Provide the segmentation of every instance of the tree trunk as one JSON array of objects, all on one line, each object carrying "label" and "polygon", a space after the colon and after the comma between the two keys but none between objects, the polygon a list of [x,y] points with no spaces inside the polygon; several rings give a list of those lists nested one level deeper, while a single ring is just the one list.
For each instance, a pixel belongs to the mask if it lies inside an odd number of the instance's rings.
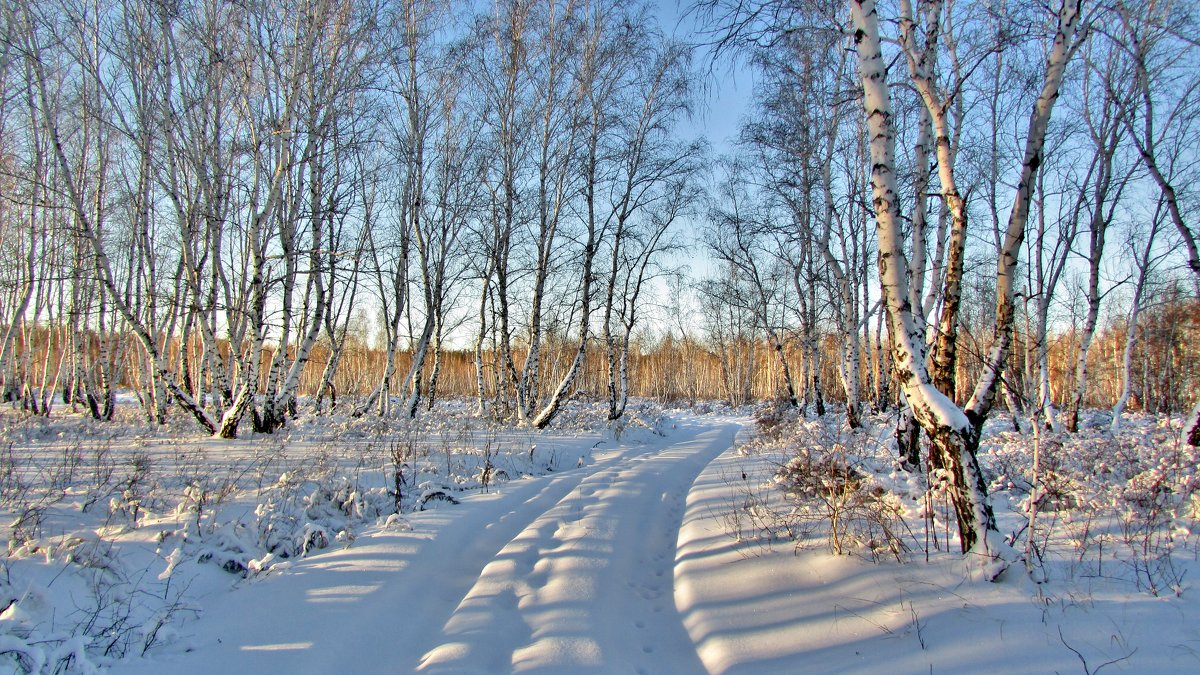
[{"label": "tree trunk", "polygon": [[980,433],[997,389],[1011,339],[1014,310],[1012,280],[1027,218],[1032,175],[1040,163],[1045,131],[1069,59],[1075,48],[1074,36],[1079,20],[1079,3],[1067,1],[1059,11],[1059,22],[1042,89],[1032,115],[1018,190],[997,272],[997,327],[983,373],[965,412],[934,386],[924,363],[922,331],[915,318],[907,286],[909,277],[901,236],[901,223],[895,171],[893,128],[885,65],[880,45],[877,9],[873,0],[850,0],[871,155],[873,201],[879,245],[879,273],[893,344],[894,371],[915,417],[931,438],[931,451],[942,456],[950,479],[951,496],[964,552],[978,552],[998,563],[997,573],[1004,568],[1005,545],[998,531],[976,455]]}]

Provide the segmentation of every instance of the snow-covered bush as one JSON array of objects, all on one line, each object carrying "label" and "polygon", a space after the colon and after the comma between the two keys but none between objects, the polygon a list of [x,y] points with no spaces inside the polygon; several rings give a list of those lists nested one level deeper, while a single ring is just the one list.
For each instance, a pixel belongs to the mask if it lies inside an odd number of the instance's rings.
[{"label": "snow-covered bush", "polygon": [[[111,660],[144,654],[153,644],[164,644],[174,640],[174,631],[168,626],[179,612],[188,610],[181,598],[184,588],[155,583],[146,568],[128,561],[119,542],[86,529],[66,534],[56,541],[30,541],[11,553],[5,562],[6,576],[12,581],[0,589],[0,663],[28,673],[98,673],[100,665]],[[72,601],[66,606],[54,600],[66,589]],[[6,573],[15,565],[33,574],[19,576]]]},{"label": "snow-covered bush", "polygon": [[[1153,418],[1130,418],[1115,436],[1106,425],[1092,425],[1075,434],[1014,432],[1011,420],[998,413],[986,426],[978,454],[992,498],[998,527],[1016,549],[1025,551],[1039,581],[1070,580],[1082,575],[1112,579],[1152,594],[1185,592],[1188,564],[1200,554],[1200,539],[1195,535],[1200,507],[1200,459],[1193,448],[1179,445],[1172,425]],[[951,509],[947,508],[949,481],[927,479],[923,471],[909,472],[901,467],[890,435],[895,422],[882,415],[868,416],[862,429],[849,431],[834,415],[817,421],[798,420],[787,408],[767,408],[756,413],[756,435],[742,446],[742,452],[772,468],[770,477],[758,476],[748,467],[738,485],[739,503],[729,505],[736,517],[726,519],[730,533],[744,539],[749,528],[765,539],[794,535],[799,546],[823,541],[831,551],[900,558],[905,550],[919,549],[928,555],[960,555]],[[757,489],[766,479],[786,501],[786,509]],[[1033,459],[1035,448],[1039,456],[1036,472]]]},{"label": "snow-covered bush", "polygon": [[[118,410],[117,420],[106,424],[67,414],[51,418],[0,411],[0,534],[8,543],[8,554],[0,560],[0,672],[87,672],[150,652],[180,648],[181,624],[198,609],[189,602],[198,595],[258,580],[329,548],[350,546],[367,529],[395,532],[411,529],[405,514],[431,508],[453,507],[467,491],[489,489],[504,482],[590,463],[591,448],[614,440],[599,403],[573,402],[548,432],[538,433],[476,418],[473,403],[447,401],[413,421],[309,415],[270,436],[250,434],[233,441],[197,437],[189,424],[150,425],[135,411]],[[664,432],[660,408],[632,403],[624,443]]]},{"label": "snow-covered bush", "polygon": [[826,534],[829,548],[835,554],[862,553],[874,559],[884,555],[899,559],[907,548],[901,536],[903,508],[899,500],[874,479],[866,449],[871,443],[869,438],[857,431],[838,432],[825,424],[801,424],[790,441],[791,458],[776,470],[773,480],[792,504],[791,515],[798,519],[819,521]]},{"label": "snow-covered bush", "polygon": [[745,523],[751,524],[758,537],[793,539],[797,547],[807,547],[822,541],[835,554],[859,554],[877,561],[881,557],[901,558],[908,547],[904,541],[906,505],[884,484],[882,464],[874,460],[878,442],[864,432],[840,429],[837,420],[798,421],[794,410],[778,406],[761,410],[755,416],[757,434],[741,446],[741,452],[770,467],[768,474],[760,475],[750,466],[736,483],[739,502],[730,506],[737,514],[726,518],[726,526],[737,538],[745,538]]},{"label": "snow-covered bush", "polygon": [[[1014,545],[1023,546],[1045,579],[1065,579],[1080,575],[1119,579],[1151,594],[1183,593],[1186,573],[1180,561],[1196,554],[1197,457],[1194,448],[1179,445],[1172,427],[1157,419],[1132,417],[1115,436],[1103,424],[1085,428],[1074,434],[1041,431],[1035,439],[1032,434],[985,432],[980,451],[983,468],[993,476],[990,485],[1002,529],[1009,532]],[[1032,458],[1035,446],[1040,454],[1036,475]],[[1032,529],[1030,514],[1036,510]]]},{"label": "snow-covered bush", "polygon": [[397,512],[395,498],[383,487],[365,489],[353,483],[348,476],[328,474],[313,480],[306,480],[294,472],[282,474],[276,484],[263,491],[255,510],[255,527],[258,548],[280,560],[306,555],[310,552],[328,547],[333,540],[344,540],[352,535],[354,527],[363,522],[371,522]]}]

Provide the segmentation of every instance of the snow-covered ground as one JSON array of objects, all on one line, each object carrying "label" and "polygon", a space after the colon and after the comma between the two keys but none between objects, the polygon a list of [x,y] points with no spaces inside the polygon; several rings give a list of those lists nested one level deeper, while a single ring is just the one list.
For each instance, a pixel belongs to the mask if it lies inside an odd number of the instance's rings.
[{"label": "snow-covered ground", "polygon": [[[492,426],[451,404],[412,428],[343,418],[308,420],[274,436],[226,442],[195,439],[191,430],[8,418],[2,516],[18,534],[0,578],[0,671],[119,672],[639,672],[643,673],[868,671],[1195,672],[1200,669],[1200,610],[1190,583],[1196,565],[1195,458],[1169,444],[1170,429],[1155,420],[1138,420],[1115,440],[1093,430],[1076,439],[1041,441],[1042,512],[1034,526],[1035,566],[1016,565],[994,583],[972,578],[936,500],[926,501],[923,480],[898,469],[889,456],[886,421],[855,435],[831,423],[755,421],[722,409],[667,411],[647,402],[619,429],[593,422],[603,417],[578,406],[547,434]],[[983,449],[1002,530],[1024,551],[1031,464],[1029,436],[1007,432],[997,420]]]},{"label": "snow-covered ground", "polygon": [[205,617],[192,627],[185,654],[167,653],[121,672],[391,672],[421,669],[432,672],[499,672],[544,667],[654,673],[699,671],[702,666],[676,612],[672,594],[675,544],[687,489],[706,464],[730,446],[736,426],[692,423],[670,434],[671,443],[630,443],[596,453],[592,465],[528,480],[510,482],[497,492],[468,496],[461,505],[411,515],[411,530],[385,530],[361,536],[348,548],[306,558],[282,574],[207,601]]},{"label": "snow-covered ground", "polygon": [[[925,562],[918,519],[904,535],[910,548],[903,565],[885,557],[874,563],[865,556],[832,555],[824,545],[825,529],[799,536],[800,550],[790,538],[765,536],[747,522],[740,541],[730,536],[731,509],[767,496],[756,487],[770,478],[770,467],[758,476],[746,475],[762,464],[731,450],[706,467],[690,491],[676,559],[676,602],[706,668],[711,672],[777,673],[782,672],[926,673],[930,672],[1093,673],[1106,664],[1105,672],[1200,673],[1200,607],[1193,589],[1156,598],[1125,577],[1120,563],[1112,563],[1111,577],[1080,568],[1073,574],[1035,584],[1023,566],[1013,566],[995,583],[970,578],[959,554],[934,552]],[[1179,551],[1180,566],[1196,560],[1195,539],[1188,550]],[[996,494],[998,512],[1007,509],[1007,495]],[[1006,511],[1001,525],[1015,523],[1015,514]],[[787,519],[775,513],[763,520]]]}]

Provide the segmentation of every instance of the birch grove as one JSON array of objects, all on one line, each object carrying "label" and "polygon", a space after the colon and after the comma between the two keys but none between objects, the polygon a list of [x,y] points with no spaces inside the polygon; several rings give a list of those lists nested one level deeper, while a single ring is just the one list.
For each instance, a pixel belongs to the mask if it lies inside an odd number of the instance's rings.
[{"label": "birch grove", "polygon": [[[436,398],[447,340],[473,328],[478,331],[476,370],[479,397],[497,402],[492,413],[536,426],[546,426],[575,392],[586,357],[608,361],[612,418],[620,417],[630,394],[628,365],[644,290],[655,278],[695,185],[700,145],[673,135],[692,104],[689,50],[663,36],[644,6],[518,1],[503,3],[465,21],[452,5],[439,2],[372,3],[354,0],[200,1],[170,7],[114,0],[96,3],[13,3],[4,7],[3,128],[7,159],[28,169],[10,172],[4,216],[7,284],[1,361],[6,399],[48,415],[60,383],[71,406],[86,405],[97,418],[111,419],[117,388],[132,387],[149,418],[162,424],[179,407],[206,432],[233,438],[248,418],[256,432],[272,432],[304,412],[301,396],[313,394],[318,411],[353,393],[352,412],[415,415]],[[356,340],[375,340],[379,369],[339,393],[344,349]],[[573,322],[579,345],[565,366],[553,341]],[[320,386],[306,391],[305,380],[318,368]],[[351,336],[364,320],[378,333]],[[54,281],[74,266],[69,287]]]},{"label": "birch grove", "polygon": [[[36,415],[81,414],[111,421],[124,391],[151,424],[187,419],[205,434],[273,433],[306,415],[330,413],[412,419],[449,398],[470,398],[478,415],[533,428],[552,426],[578,399],[595,399],[618,426],[633,397],[720,398],[734,405],[777,399],[803,416],[836,416],[852,431],[888,420],[903,467],[926,472],[953,502],[964,551],[1003,558],[975,451],[983,425],[997,407],[1021,433],[1119,426],[1124,415],[1170,415],[1183,443],[1200,444],[1200,356],[1194,346],[1200,267],[1195,219],[1198,79],[1194,16],[1177,2],[1060,3],[1049,9],[1018,3],[701,0],[689,8],[709,33],[671,36],[652,3],[507,0],[478,7],[431,0],[189,0],[185,3],[17,1],[0,14],[0,390],[11,405]],[[748,111],[723,158],[691,130],[703,115],[705,48],[756,73]]]}]

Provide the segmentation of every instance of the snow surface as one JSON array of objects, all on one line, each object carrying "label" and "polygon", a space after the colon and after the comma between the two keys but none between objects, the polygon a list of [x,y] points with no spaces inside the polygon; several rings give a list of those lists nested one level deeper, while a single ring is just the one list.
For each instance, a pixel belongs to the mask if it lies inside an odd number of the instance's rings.
[{"label": "snow surface", "polygon": [[381,532],[359,537],[351,547],[298,561],[288,571],[211,600],[194,630],[189,653],[130,664],[113,672],[390,672],[410,670],[452,673],[538,670],[659,673],[704,671],[676,609],[673,594],[676,542],[685,500],[694,479],[710,461],[731,447],[737,424],[690,424],[672,434],[669,443],[625,445],[615,452],[598,453],[593,465],[535,479],[509,482],[499,492],[469,496],[460,505],[412,515],[412,532]]},{"label": "snow surface", "polygon": [[[630,428],[570,427],[542,434],[471,428],[455,441],[431,437],[417,479],[453,490],[461,503],[415,513],[411,494],[403,516],[373,516],[367,478],[353,427],[320,441],[328,421],[305,431],[312,442],[270,452],[255,449],[262,439],[213,448],[201,458],[212,472],[232,457],[247,486],[218,508],[158,510],[121,527],[122,502],[100,523],[102,509],[51,512],[43,529],[66,528],[9,556],[0,617],[0,652],[25,653],[23,665],[71,672],[158,673],[397,673],[601,672],[605,673],[976,672],[1200,672],[1200,611],[1188,575],[1198,554],[1192,534],[1177,525],[1170,553],[1183,582],[1159,598],[1146,592],[1119,558],[1130,554],[1105,548],[1097,565],[1086,532],[1078,562],[1071,541],[1079,527],[1097,531],[1103,523],[1046,512],[1046,564],[1036,576],[1016,564],[995,584],[972,578],[952,539],[931,549],[921,516],[906,511],[904,560],[828,553],[823,529],[764,533],[745,520],[758,509],[788,504],[773,481],[780,466],[795,449],[795,437],[760,443],[752,420],[718,411],[674,412],[673,420],[651,410],[652,423]],[[308,483],[337,487],[345,478],[315,470],[318,458],[357,473],[349,496],[306,500],[304,533],[321,530],[330,541],[300,557],[250,560],[246,574],[230,574],[202,552],[228,553],[230,543],[245,543],[243,561],[264,551],[248,541],[254,525],[275,524],[296,511],[288,482],[307,464]],[[1063,453],[1060,475],[1117,481],[1116,459],[1174,479],[1179,490],[1196,474],[1190,455],[1167,472],[1156,447],[1172,428],[1150,421],[1132,423],[1116,450],[1090,440],[1107,465]],[[62,633],[72,607],[86,617],[88,586],[103,589],[111,602],[160,598],[129,615],[146,637],[114,657],[96,653],[97,640]],[[993,430],[984,445],[1002,532],[1021,521],[1028,488],[1020,483],[1028,445],[1019,435]],[[910,511],[921,503],[919,479],[895,468],[884,442],[876,442],[876,460],[862,459],[857,469]],[[801,423],[813,446],[842,452],[864,439],[815,423]],[[480,458],[466,451],[470,444],[505,447],[490,460],[512,478],[486,488],[477,480]],[[153,455],[161,475],[157,500],[170,506],[168,457],[149,442],[132,444]],[[132,594],[120,579],[140,579]],[[28,436],[57,437],[52,427]],[[256,518],[264,499],[275,505]],[[0,673],[18,662],[0,660]]]},{"label": "snow surface", "polygon": [[1104,672],[1200,673],[1200,608],[1193,598],[1156,598],[1099,578],[1078,583],[1037,585],[1016,565],[998,583],[966,578],[963,561],[951,557],[898,564],[811,550],[794,551],[787,545],[732,539],[723,515],[729,513],[731,495],[745,495],[735,484],[764,478],[764,467],[732,450],[720,456],[703,471],[691,489],[679,539],[676,600],[707,671],[717,673],[846,672],[879,673],[978,672],[1033,673],[1093,672],[1110,661]]}]

